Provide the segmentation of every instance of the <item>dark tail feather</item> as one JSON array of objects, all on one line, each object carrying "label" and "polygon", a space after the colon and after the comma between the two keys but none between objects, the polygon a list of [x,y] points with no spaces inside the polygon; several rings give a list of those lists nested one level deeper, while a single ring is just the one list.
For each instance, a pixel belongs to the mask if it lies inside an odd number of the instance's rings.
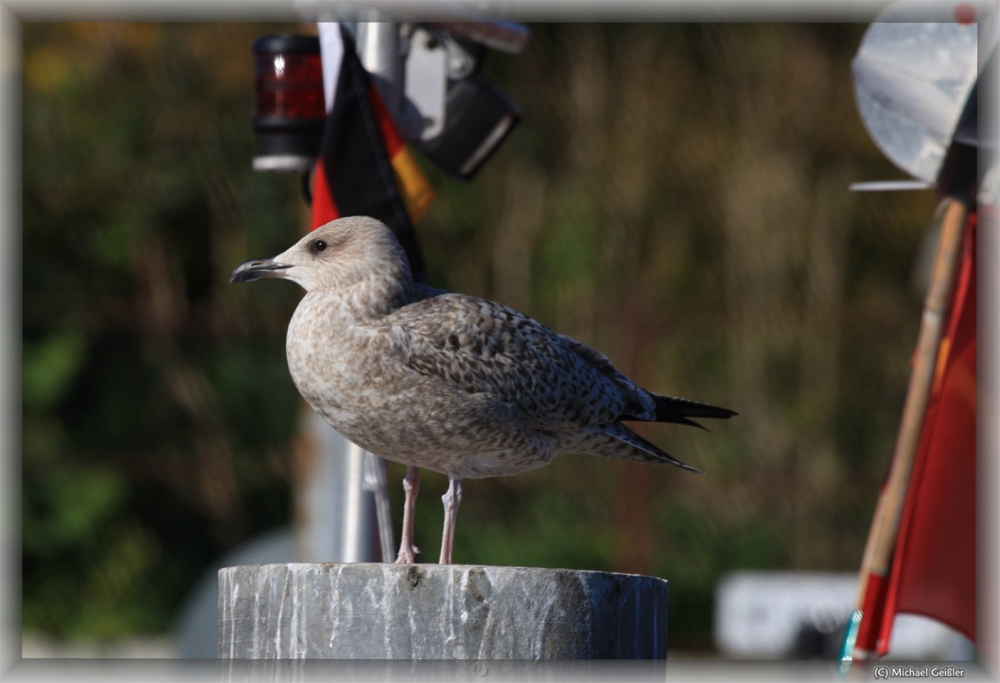
[{"label": "dark tail feather", "polygon": [[696,427],[707,432],[712,432],[708,428],[699,423],[682,416],[678,417],[672,417],[669,419],[660,418],[658,411],[657,420],[659,422],[667,422]]},{"label": "dark tail feather", "polygon": [[607,441],[613,448],[604,450],[592,451],[593,454],[653,464],[671,464],[681,468],[702,475],[706,475],[704,471],[686,464],[675,458],[620,423],[614,423],[603,427],[606,434],[611,438]]},{"label": "dark tail feather", "polygon": [[[735,411],[686,399],[661,395],[648,392],[654,401],[656,412],[655,419],[642,421],[650,421],[681,424],[697,427],[709,431],[704,427],[690,419],[694,417],[701,418],[726,419],[738,415]],[[620,419],[631,420],[643,420],[632,416],[624,416]]]}]

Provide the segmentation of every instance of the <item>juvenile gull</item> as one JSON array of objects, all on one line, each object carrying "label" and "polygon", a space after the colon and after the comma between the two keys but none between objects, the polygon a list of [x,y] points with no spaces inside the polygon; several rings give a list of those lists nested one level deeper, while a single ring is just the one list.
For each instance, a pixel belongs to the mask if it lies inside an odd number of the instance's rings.
[{"label": "juvenile gull", "polygon": [[728,418],[737,414],[730,410],[646,391],[615,369],[607,357],[577,341],[555,333],[525,315],[500,304],[415,283],[401,245],[387,227],[371,217],[349,217],[325,224],[276,257],[246,261],[234,270],[230,282],[250,282],[266,278],[285,278],[307,290],[289,322],[286,343],[288,365],[295,385],[309,404],[345,437],[374,454],[407,465],[402,542],[397,562],[414,562],[413,519],[421,466],[449,476],[440,563],[451,564],[456,514],[461,500],[461,479],[511,475],[548,464],[561,453],[580,453],[656,464],[669,463],[698,473],[630,430],[622,420],[668,422],[699,426],[689,418]]}]

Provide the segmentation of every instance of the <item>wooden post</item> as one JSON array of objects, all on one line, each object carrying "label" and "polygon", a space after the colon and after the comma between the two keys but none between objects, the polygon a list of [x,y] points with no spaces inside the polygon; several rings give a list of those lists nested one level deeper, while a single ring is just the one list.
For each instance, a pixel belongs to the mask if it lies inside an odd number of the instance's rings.
[{"label": "wooden post", "polygon": [[666,659],[668,582],[658,578],[590,571],[469,565],[328,563],[324,564],[282,564],[229,567],[219,571],[219,657],[223,659],[360,659],[383,660],[447,659],[528,660],[571,659]]},{"label": "wooden post", "polygon": [[[860,618],[856,624],[873,617],[863,611],[871,577],[887,580],[917,450],[936,369],[939,347],[948,315],[948,307],[957,265],[960,258],[963,233],[967,215],[965,203],[951,198],[944,211],[932,278],[925,301],[913,369],[911,374],[899,429],[892,457],[888,479],[879,498],[862,561],[855,612]],[[864,649],[851,647],[854,660],[868,660],[873,653]]]}]

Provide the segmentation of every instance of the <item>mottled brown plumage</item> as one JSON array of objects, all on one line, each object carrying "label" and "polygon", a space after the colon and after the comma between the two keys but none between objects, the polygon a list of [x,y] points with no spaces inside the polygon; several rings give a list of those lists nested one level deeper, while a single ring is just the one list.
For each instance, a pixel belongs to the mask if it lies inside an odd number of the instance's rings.
[{"label": "mottled brown plumage", "polygon": [[[291,376],[302,395],[332,426],[360,446],[387,459],[448,474],[453,482],[449,492],[455,509],[461,493],[457,483],[462,478],[510,475],[544,465],[562,453],[579,453],[653,463],[668,463],[697,472],[631,431],[622,420],[663,421],[694,425],[690,417],[729,418],[734,411],[648,392],[617,371],[603,354],[544,326],[511,308],[475,297],[438,290],[412,282],[404,253],[392,233],[374,218],[354,217],[334,221],[309,234],[287,251],[271,259],[250,260],[234,271],[233,282],[279,276],[296,282],[307,290],[289,325],[286,346]],[[400,555],[412,562],[412,552]]]}]

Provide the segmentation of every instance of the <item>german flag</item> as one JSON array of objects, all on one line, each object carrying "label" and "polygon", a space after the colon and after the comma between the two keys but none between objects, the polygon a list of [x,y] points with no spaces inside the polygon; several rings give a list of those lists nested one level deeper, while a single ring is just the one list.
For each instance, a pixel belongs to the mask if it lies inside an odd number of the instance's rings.
[{"label": "german flag", "polygon": [[321,25],[321,40],[328,112],[314,175],[311,230],[339,217],[361,215],[374,217],[386,224],[398,237],[407,254],[416,281],[426,280],[426,272],[413,227],[433,199],[433,191],[399,133],[376,87],[358,59],[353,39],[342,24]]}]

